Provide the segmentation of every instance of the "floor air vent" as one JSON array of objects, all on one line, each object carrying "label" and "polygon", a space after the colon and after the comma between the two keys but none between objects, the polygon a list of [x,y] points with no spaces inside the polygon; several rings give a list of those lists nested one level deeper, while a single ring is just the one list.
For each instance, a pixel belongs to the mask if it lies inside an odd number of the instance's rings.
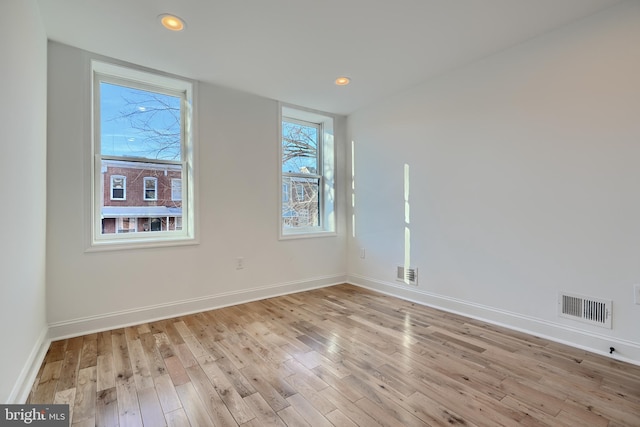
[{"label": "floor air vent", "polygon": [[406,268],[402,266],[397,266],[397,280],[406,283],[406,284],[417,285],[417,268],[411,267]]},{"label": "floor air vent", "polygon": [[611,329],[612,307],[612,301],[592,298],[568,293],[560,293],[558,302],[559,310],[559,316],[572,319],[586,323]]}]

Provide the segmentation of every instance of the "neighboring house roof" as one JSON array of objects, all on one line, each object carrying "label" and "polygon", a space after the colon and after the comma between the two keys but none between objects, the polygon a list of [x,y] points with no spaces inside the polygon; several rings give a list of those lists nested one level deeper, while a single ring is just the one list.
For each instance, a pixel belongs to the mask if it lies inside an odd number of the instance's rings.
[{"label": "neighboring house roof", "polygon": [[[182,164],[158,163],[136,162],[131,161],[117,160],[104,159],[102,162],[103,166],[112,167],[127,168],[141,170],[167,170],[178,171],[178,172],[182,170]],[[103,169],[103,173],[107,171]]]},{"label": "neighboring house roof", "polygon": [[182,208],[159,206],[135,206],[131,207],[109,206],[104,206],[102,209],[102,218],[135,217],[182,217]]}]

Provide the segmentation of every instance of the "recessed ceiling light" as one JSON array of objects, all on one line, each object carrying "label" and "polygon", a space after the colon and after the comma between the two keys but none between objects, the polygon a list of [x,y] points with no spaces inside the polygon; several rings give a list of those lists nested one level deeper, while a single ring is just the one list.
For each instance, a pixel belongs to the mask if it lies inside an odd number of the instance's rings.
[{"label": "recessed ceiling light", "polygon": [[341,86],[347,85],[350,83],[350,79],[347,77],[346,77],[342,76],[344,77],[339,77],[335,80],[335,84]]},{"label": "recessed ceiling light", "polygon": [[172,31],[182,31],[186,26],[185,21],[178,17],[174,15],[168,14],[163,14],[159,16],[160,23],[166,28]]}]

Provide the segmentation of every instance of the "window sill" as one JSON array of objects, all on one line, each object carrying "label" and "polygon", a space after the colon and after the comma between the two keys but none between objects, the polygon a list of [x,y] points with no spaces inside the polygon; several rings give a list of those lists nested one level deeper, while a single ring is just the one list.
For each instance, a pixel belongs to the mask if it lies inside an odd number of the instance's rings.
[{"label": "window sill", "polygon": [[315,230],[311,231],[292,231],[285,233],[281,232],[280,237],[279,235],[279,240],[288,240],[310,238],[333,237],[337,236],[337,232],[333,231],[328,231]]},{"label": "window sill", "polygon": [[139,249],[155,248],[198,245],[199,241],[195,238],[179,237],[180,238],[166,239],[168,238],[158,239],[149,238],[123,241],[124,240],[114,240],[93,242],[85,251],[85,253]]}]

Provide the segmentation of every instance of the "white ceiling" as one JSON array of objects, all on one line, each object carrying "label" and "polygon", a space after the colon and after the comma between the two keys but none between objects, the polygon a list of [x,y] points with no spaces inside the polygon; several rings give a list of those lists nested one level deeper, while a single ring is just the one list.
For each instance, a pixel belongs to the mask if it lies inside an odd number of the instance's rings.
[{"label": "white ceiling", "polygon": [[[137,64],[299,105],[339,114],[347,114],[391,94],[404,90],[454,68],[504,49],[620,2],[620,0],[177,0],[38,0],[45,27],[50,39]],[[173,13],[187,21],[187,29],[179,34],[161,28],[157,18],[160,13]],[[352,83],[345,87],[334,86],[334,79],[342,74],[351,77]]]}]

